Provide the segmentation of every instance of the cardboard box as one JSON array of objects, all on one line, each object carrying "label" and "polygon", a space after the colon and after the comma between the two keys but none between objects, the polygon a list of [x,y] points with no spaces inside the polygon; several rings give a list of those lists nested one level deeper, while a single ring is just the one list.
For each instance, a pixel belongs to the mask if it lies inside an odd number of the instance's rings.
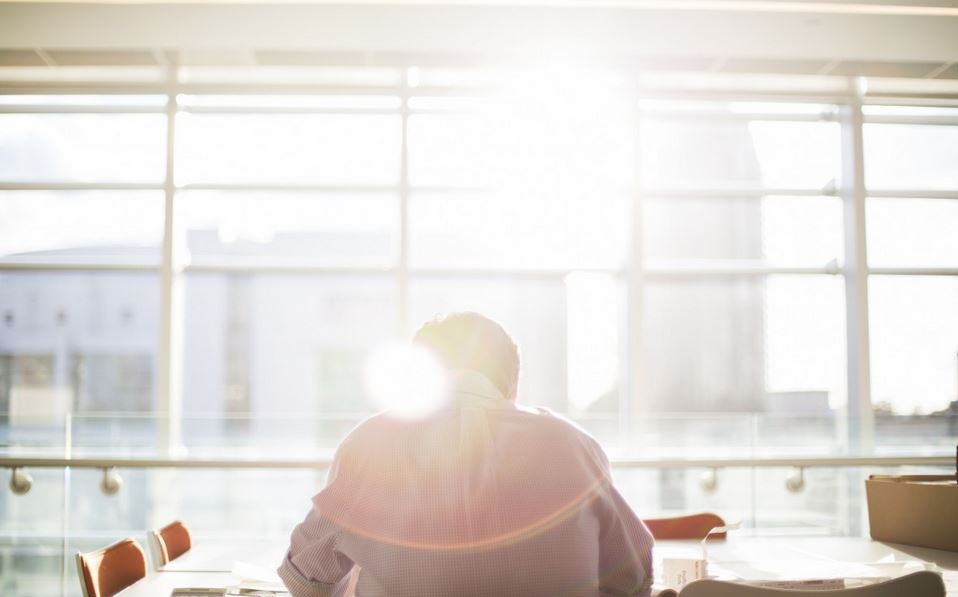
[{"label": "cardboard box", "polygon": [[953,475],[930,475],[898,476],[872,475],[866,481],[866,491],[871,537],[876,540],[953,551],[958,551],[958,486]]}]

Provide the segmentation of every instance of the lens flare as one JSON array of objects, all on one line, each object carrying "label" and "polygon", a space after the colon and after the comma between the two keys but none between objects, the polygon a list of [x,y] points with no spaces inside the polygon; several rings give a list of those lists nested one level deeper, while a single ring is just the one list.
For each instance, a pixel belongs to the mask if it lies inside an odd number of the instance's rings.
[{"label": "lens flare", "polygon": [[408,343],[393,342],[380,347],[369,355],[365,368],[365,384],[375,404],[381,409],[388,410],[403,418],[419,418],[427,416],[443,406],[446,395],[446,377],[437,359],[423,347]]}]

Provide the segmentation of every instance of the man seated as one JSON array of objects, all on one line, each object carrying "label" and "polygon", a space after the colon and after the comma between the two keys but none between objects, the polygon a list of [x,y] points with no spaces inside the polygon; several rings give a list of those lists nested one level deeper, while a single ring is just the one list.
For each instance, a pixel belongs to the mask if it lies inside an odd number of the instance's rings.
[{"label": "man seated", "polygon": [[608,460],[598,443],[579,427],[545,410],[516,405],[519,359],[517,345],[497,322],[468,311],[426,323],[417,333],[413,342],[434,352],[449,379],[447,400],[437,411],[417,419],[401,418],[387,411],[371,417],[354,429],[338,448],[325,488],[313,498],[312,509],[292,533],[290,548],[278,572],[294,597],[345,595],[353,566],[359,566],[356,596],[420,597],[649,595],[652,579],[652,536],[612,484]]}]

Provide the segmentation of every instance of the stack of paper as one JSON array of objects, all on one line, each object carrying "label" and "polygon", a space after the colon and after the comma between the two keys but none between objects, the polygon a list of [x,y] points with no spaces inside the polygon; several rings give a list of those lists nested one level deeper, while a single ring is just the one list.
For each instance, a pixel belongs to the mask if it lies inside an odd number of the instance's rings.
[{"label": "stack of paper", "polygon": [[228,595],[244,595],[248,597],[258,596],[269,597],[276,595],[288,594],[286,587],[276,573],[271,569],[244,562],[235,562],[231,573],[239,578],[238,584],[228,588]]}]

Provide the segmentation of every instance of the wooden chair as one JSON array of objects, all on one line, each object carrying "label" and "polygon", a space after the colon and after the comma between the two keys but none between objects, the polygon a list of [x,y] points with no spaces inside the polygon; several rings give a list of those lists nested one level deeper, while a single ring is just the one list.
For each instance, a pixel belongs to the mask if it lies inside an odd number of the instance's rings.
[{"label": "wooden chair", "polygon": [[148,536],[154,567],[158,568],[179,557],[191,549],[191,534],[189,529],[183,521],[177,520],[156,531],[149,531]]},{"label": "wooden chair", "polygon": [[77,571],[84,597],[111,597],[136,582],[146,577],[147,571],[146,556],[139,544],[133,538],[126,538],[97,551],[87,553],[77,552],[76,557]]},{"label": "wooden chair", "polygon": [[[644,522],[655,539],[674,539],[681,540],[705,538],[709,531],[716,527],[725,526],[725,520],[713,513],[698,513],[690,515],[655,519],[645,519]],[[712,534],[710,539],[726,539],[726,532]]]},{"label": "wooden chair", "polygon": [[920,571],[883,582],[865,586],[845,589],[811,591],[791,589],[781,589],[750,586],[738,583],[705,579],[691,582],[679,592],[678,597],[896,597],[945,597],[945,587],[940,575],[930,571]]}]

